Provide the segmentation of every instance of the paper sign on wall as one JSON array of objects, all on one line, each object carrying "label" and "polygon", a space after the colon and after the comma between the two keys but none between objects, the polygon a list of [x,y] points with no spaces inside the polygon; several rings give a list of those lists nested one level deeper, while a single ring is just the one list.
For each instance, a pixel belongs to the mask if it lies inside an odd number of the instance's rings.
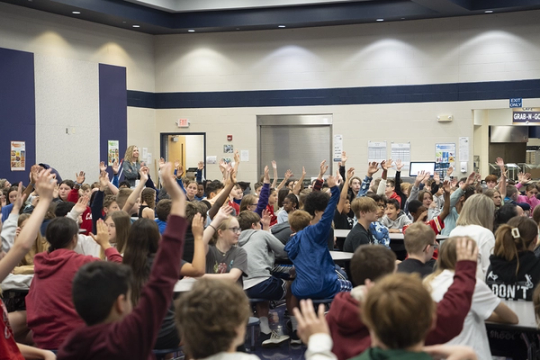
[{"label": "paper sign on wall", "polygon": [[108,140],[108,166],[112,166],[114,162],[120,163],[119,162],[119,141],[117,140]]},{"label": "paper sign on wall", "polygon": [[379,162],[379,163],[386,159],[387,150],[387,146],[386,142],[376,142],[368,141],[368,162]]},{"label": "paper sign on wall", "polygon": [[469,138],[467,137],[460,137],[459,140],[459,161],[462,162],[467,162],[469,159]]},{"label": "paper sign on wall", "polygon": [[11,167],[11,171],[25,171],[26,156],[25,151],[25,141],[11,141],[11,155],[10,159]]},{"label": "paper sign on wall", "polygon": [[243,161],[249,161],[249,150],[241,150],[240,153],[240,160]]},{"label": "paper sign on wall", "polygon": [[334,162],[338,162],[342,161],[343,143],[343,136],[341,135],[334,135],[333,152],[333,160]]},{"label": "paper sign on wall", "polygon": [[401,160],[404,169],[408,169],[410,165],[411,157],[411,149],[410,142],[408,143],[392,143],[391,146],[391,158],[394,162],[398,160]]}]

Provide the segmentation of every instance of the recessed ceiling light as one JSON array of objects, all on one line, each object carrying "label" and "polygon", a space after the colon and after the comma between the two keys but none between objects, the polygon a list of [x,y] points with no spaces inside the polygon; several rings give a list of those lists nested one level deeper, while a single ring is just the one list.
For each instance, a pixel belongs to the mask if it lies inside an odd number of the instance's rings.
[{"label": "recessed ceiling light", "polygon": [[493,13],[493,11],[491,10],[486,10],[485,12],[486,14]]},{"label": "recessed ceiling light", "polygon": [[277,27],[282,28],[286,28],[286,26],[284,25],[280,25]]},{"label": "recessed ceiling light", "polygon": [[140,28],[140,25],[135,25],[137,24],[131,26],[134,28]]},{"label": "recessed ceiling light", "polygon": [[379,22],[383,22],[385,20],[383,19],[378,19],[375,21]]},{"label": "recessed ceiling light", "polygon": [[73,14],[77,15],[81,13],[78,11],[72,11],[72,15]]},{"label": "recessed ceiling light", "polygon": [[402,17],[404,18],[401,18],[401,20],[405,20],[407,18]]},{"label": "recessed ceiling light", "polygon": [[193,29],[189,29],[188,32],[193,33],[196,31]]}]

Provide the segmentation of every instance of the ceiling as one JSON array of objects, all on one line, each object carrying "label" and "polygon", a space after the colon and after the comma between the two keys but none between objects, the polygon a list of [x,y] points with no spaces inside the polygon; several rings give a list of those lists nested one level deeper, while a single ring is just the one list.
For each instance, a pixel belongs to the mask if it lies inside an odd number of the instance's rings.
[{"label": "ceiling", "polygon": [[377,21],[398,21],[484,14],[492,14],[540,9],[540,0],[225,0],[59,0],[0,0],[2,2],[93,22],[150,34],[173,34],[193,32],[217,32],[288,28],[295,28],[376,22]]}]

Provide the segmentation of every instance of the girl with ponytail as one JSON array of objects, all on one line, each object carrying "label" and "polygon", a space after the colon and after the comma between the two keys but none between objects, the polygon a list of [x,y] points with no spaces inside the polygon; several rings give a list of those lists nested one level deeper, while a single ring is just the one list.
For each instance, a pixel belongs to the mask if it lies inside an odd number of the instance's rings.
[{"label": "girl with ponytail", "polygon": [[490,266],[487,272],[486,282],[494,294],[500,298],[532,301],[533,292],[540,279],[540,263],[533,252],[536,246],[538,238],[538,228],[536,223],[532,220],[526,217],[514,217],[508,221],[508,223],[500,226],[496,233],[496,241],[493,253],[490,258]]}]

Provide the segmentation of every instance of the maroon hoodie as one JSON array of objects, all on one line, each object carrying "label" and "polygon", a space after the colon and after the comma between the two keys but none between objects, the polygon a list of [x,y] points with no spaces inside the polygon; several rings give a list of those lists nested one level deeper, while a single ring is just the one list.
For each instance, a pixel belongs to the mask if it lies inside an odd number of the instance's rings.
[{"label": "maroon hoodie", "polygon": [[73,332],[60,347],[57,358],[61,360],[102,360],[113,359],[117,360],[148,359],[153,359],[152,349],[162,322],[171,301],[174,286],[179,278],[187,221],[182,217],[170,215],[168,220],[166,229],[162,236],[159,249],[156,255],[150,276],[149,280],[143,290],[137,306],[133,311],[122,320],[114,323],[103,323],[91,326],[84,326]]},{"label": "maroon hoodie", "polygon": [[[454,281],[442,299],[437,305],[437,323],[435,328],[429,332],[425,344],[432,345],[446,343],[461,333],[464,321],[469,311],[476,282],[477,261],[460,261],[456,265]],[[345,292],[336,295],[326,318],[334,345],[332,351],[339,360],[349,359],[362,353],[371,346],[369,330],[363,323],[360,316],[360,302],[351,296],[351,293]]]},{"label": "maroon hoodie", "polygon": [[[77,314],[72,301],[72,281],[79,268],[87,263],[102,260],[91,256],[85,256],[68,249],[59,249],[51,252],[44,252],[34,255],[34,275],[28,295],[26,296],[27,318],[28,327],[33,331],[33,340],[39,348],[54,350],[58,349],[67,336],[75,329],[85,324]],[[121,263],[122,257],[115,248],[110,248],[105,251],[108,260]]]}]

